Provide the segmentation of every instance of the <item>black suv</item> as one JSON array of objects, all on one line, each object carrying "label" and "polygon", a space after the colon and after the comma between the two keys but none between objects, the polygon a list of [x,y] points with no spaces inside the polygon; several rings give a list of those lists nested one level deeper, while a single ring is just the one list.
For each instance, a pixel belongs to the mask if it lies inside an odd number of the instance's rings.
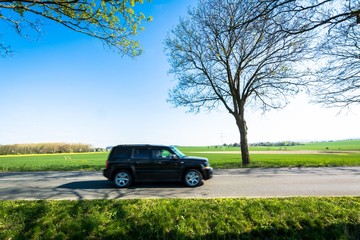
[{"label": "black suv", "polygon": [[106,169],[103,170],[103,175],[108,179],[114,182],[116,186],[122,188],[127,187],[133,182],[142,182],[179,181],[183,182],[190,187],[195,187],[200,185],[203,179],[206,180],[211,178],[213,174],[213,169],[210,167],[208,159],[197,157],[190,157],[186,156],[174,146],[152,145],[120,145],[113,147],[106,162]]}]

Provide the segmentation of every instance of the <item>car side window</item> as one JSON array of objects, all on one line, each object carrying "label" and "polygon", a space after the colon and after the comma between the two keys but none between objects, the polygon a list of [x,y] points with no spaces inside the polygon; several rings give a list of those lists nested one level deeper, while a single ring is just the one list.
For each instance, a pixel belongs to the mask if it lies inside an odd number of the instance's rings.
[{"label": "car side window", "polygon": [[152,152],[152,158],[157,159],[170,159],[172,155],[172,154],[169,150],[165,149],[153,149]]},{"label": "car side window", "polygon": [[120,148],[114,147],[116,148],[113,148],[110,155],[110,159],[129,159],[131,154],[131,149],[127,148]]},{"label": "car side window", "polygon": [[136,148],[138,149],[134,149],[133,158],[149,159],[150,157],[150,155],[151,151],[149,149],[145,148]]}]

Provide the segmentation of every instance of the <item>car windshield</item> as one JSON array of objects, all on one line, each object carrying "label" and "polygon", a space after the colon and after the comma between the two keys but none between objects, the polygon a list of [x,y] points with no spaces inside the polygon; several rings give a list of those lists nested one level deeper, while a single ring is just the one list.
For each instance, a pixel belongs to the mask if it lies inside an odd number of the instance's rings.
[{"label": "car windshield", "polygon": [[184,153],[183,153],[178,149],[174,146],[170,146],[170,147],[175,154],[179,157],[182,158],[186,156]]}]

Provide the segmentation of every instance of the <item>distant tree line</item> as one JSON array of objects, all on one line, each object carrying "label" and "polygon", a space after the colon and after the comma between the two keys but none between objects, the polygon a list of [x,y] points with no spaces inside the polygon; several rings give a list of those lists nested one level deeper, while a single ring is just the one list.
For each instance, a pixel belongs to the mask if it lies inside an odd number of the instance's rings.
[{"label": "distant tree line", "polygon": [[[274,146],[278,146],[280,147],[285,146],[289,146],[304,145],[303,143],[291,141],[283,141],[279,142],[263,142],[248,144],[251,146],[267,146],[265,147]],[[227,144],[225,143],[224,142],[223,147],[240,147],[240,143]]]},{"label": "distant tree line", "polygon": [[305,144],[297,142],[289,141],[283,141],[281,142],[262,142],[250,144],[252,146],[290,146],[303,145]]},{"label": "distant tree line", "polygon": [[0,145],[0,155],[17,154],[38,154],[61,153],[70,153],[89,152],[93,151],[93,148],[88,144],[84,144],[78,143],[74,144],[66,143],[33,143],[31,144],[22,144],[4,145]]}]

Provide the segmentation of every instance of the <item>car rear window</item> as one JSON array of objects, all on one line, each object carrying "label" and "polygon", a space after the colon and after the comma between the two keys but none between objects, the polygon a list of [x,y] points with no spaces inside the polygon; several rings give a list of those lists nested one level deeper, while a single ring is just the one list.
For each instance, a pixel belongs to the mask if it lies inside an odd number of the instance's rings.
[{"label": "car rear window", "polygon": [[131,155],[131,149],[127,148],[124,148],[114,147],[111,152],[110,155],[109,159],[110,161],[116,159],[129,159]]}]

